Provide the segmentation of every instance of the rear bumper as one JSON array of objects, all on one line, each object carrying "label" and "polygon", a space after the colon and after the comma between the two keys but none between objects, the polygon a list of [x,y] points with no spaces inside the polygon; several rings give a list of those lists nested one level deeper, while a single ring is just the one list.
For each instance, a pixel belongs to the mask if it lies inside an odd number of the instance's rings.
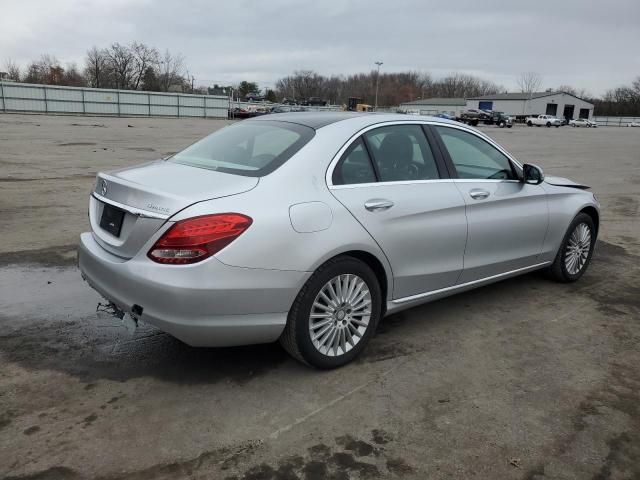
[{"label": "rear bumper", "polygon": [[144,308],[140,319],[157,327],[190,345],[197,346],[226,346],[265,343],[276,341],[285,326],[288,311],[298,293],[310,275],[306,272],[240,268],[225,265],[213,257],[194,265],[169,266],[154,263],[142,253],[131,259],[125,260],[106,251],[95,240],[91,232],[81,234],[78,252],[78,263],[84,279],[100,294],[126,312],[130,312],[134,304]]}]

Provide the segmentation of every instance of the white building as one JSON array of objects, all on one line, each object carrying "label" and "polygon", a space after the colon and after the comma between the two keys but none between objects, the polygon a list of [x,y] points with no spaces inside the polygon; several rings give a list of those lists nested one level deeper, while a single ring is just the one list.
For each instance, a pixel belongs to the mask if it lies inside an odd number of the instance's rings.
[{"label": "white building", "polygon": [[457,117],[466,109],[467,101],[462,98],[428,98],[400,104],[399,110],[406,113],[424,115],[433,115],[443,113]]},{"label": "white building", "polygon": [[502,111],[509,115],[518,117],[539,115],[544,114],[553,115],[561,119],[592,118],[594,105],[569,93],[559,92],[538,92],[533,94],[521,93],[506,93],[481,96],[467,99],[466,108]]}]

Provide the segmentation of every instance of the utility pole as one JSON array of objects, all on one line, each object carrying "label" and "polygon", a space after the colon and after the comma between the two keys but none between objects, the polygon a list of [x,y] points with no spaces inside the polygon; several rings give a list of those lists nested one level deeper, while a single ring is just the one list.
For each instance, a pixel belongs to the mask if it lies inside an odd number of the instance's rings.
[{"label": "utility pole", "polygon": [[194,91],[194,83],[195,79],[194,76],[191,76],[191,92],[193,95]]},{"label": "utility pole", "polygon": [[380,68],[383,64],[383,62],[379,61],[375,61],[377,62],[374,62],[377,66],[376,84],[375,95],[375,102],[374,111],[377,111],[378,103],[378,96],[379,78]]}]

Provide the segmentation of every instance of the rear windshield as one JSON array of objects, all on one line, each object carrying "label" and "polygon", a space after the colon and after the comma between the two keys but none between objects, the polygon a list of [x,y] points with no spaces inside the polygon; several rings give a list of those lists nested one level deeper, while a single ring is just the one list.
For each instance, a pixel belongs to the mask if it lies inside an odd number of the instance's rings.
[{"label": "rear windshield", "polygon": [[302,125],[285,122],[271,121],[243,121],[217,131],[173,156],[169,161],[201,168],[246,176],[263,176],[273,171],[289,159],[307,143],[316,134],[313,129]]}]

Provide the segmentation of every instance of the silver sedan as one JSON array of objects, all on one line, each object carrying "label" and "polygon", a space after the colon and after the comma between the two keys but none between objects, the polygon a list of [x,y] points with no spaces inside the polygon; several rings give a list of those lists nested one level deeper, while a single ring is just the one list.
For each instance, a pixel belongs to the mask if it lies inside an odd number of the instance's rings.
[{"label": "silver sedan", "polygon": [[221,129],[170,158],[98,175],[89,208],[92,231],[80,235],[79,264],[84,279],[107,300],[111,312],[134,323],[145,320],[193,346],[226,346],[279,341],[295,358],[319,368],[334,368],[353,360],[363,349],[384,316],[422,303],[542,268],[561,282],[573,282],[583,275],[592,256],[599,225],[599,203],[587,187],[564,178],[545,176],[538,166],[522,164],[480,131],[442,118],[374,114],[306,112],[263,116]]}]

